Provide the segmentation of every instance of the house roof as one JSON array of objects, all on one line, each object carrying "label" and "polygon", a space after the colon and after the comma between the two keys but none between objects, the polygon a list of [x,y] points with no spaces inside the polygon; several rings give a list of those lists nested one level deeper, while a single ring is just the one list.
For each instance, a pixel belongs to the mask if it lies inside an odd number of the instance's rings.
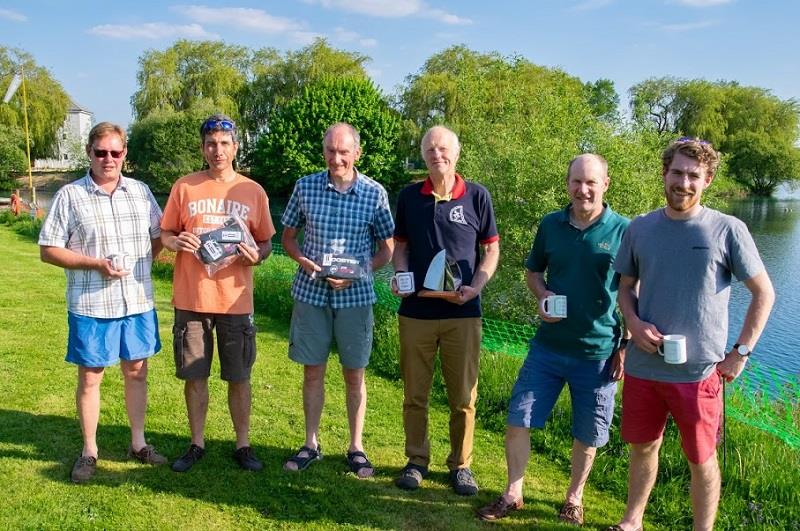
[{"label": "house roof", "polygon": [[73,99],[70,96],[70,102],[68,112],[83,112],[89,114],[93,114],[91,111],[79,104]]}]

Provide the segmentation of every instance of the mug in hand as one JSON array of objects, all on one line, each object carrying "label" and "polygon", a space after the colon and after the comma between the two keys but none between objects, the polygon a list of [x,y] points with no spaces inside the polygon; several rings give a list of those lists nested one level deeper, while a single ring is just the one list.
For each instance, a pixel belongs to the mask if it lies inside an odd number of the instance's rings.
[{"label": "mug in hand", "polygon": [[672,334],[663,336],[662,344],[658,346],[658,353],[663,356],[666,363],[673,364],[682,364],[687,361],[686,338],[684,335]]},{"label": "mug in hand", "polygon": [[567,317],[567,297],[563,295],[551,295],[541,300],[540,305],[543,313],[549,317],[558,318],[563,318]]}]

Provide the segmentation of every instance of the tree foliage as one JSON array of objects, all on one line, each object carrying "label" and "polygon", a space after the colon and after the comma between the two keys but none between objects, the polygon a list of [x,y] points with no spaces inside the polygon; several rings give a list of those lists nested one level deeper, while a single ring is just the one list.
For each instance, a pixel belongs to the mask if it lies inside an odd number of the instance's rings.
[{"label": "tree foliage", "polygon": [[800,178],[796,163],[798,152],[795,146],[799,137],[800,106],[796,100],[781,100],[764,88],[741,86],[734,82],[697,80],[683,80],[672,78],[652,78],[635,85],[630,92],[633,119],[638,123],[651,125],[659,132],[698,137],[712,142],[716,148],[729,156],[729,169],[732,176],[750,191],[762,195],[770,195],[781,181]]},{"label": "tree foliage", "polygon": [[199,134],[199,126],[206,117],[215,111],[212,102],[197,102],[195,106],[185,111],[165,110],[154,111],[131,125],[128,146],[128,161],[135,173],[136,177],[147,183],[155,192],[168,192],[176,179],[181,176],[201,169],[204,162]]},{"label": "tree foliage", "polygon": [[389,106],[381,94],[368,79],[326,77],[305,87],[300,94],[271,114],[269,130],[259,141],[254,151],[251,168],[253,178],[261,182],[270,193],[285,194],[290,192],[297,178],[324,169],[322,142],[325,130],[334,123],[342,121],[352,124],[360,133],[362,154],[357,164],[358,169],[391,189],[403,181],[404,173],[396,145],[401,124],[399,116]]},{"label": "tree foliage", "polygon": [[2,135],[0,135],[0,189],[10,189],[14,187],[15,183],[15,175],[21,173],[27,169],[27,159],[25,151],[20,147],[20,143],[24,145],[24,133],[19,127],[6,125]]},{"label": "tree foliage", "polygon": [[659,155],[665,140],[650,130],[640,129],[617,134],[610,123],[600,118],[583,82],[561,71],[536,65],[520,57],[505,58],[496,53],[482,54],[458,45],[429,58],[419,73],[408,78],[405,90],[398,101],[406,118],[416,130],[415,146],[419,147],[419,135],[434,123],[445,123],[458,133],[463,146],[458,169],[466,178],[484,184],[492,194],[501,240],[504,267],[492,282],[492,289],[486,292],[487,308],[504,319],[527,321],[535,314],[529,310],[534,303],[528,294],[521,295],[519,286],[524,284],[522,263],[531,245],[535,227],[545,214],[563,207],[567,202],[565,174],[568,162],[578,154],[589,151],[600,153],[608,159],[613,177],[609,200],[615,209],[629,215],[637,214],[662,204]]},{"label": "tree foliage", "polygon": [[[25,78],[25,89],[27,93],[27,107],[32,159],[49,157],[54,154],[58,141],[57,132],[64,122],[69,105],[69,97],[58,81],[53,78],[47,69],[36,64],[32,56],[24,51],[0,46],[0,85],[3,93],[21,64],[24,68]],[[22,86],[7,105],[0,103],[0,123],[4,130],[9,127],[24,128],[24,113],[22,97]],[[23,134],[19,148],[25,151],[25,138]]]},{"label": "tree foliage", "polygon": [[594,82],[587,82],[583,85],[586,92],[586,97],[594,115],[600,119],[609,123],[616,123],[619,119],[619,115],[618,111],[620,99],[612,81],[608,79],[600,79]]},{"label": "tree foliage", "polygon": [[239,117],[239,96],[248,80],[251,71],[252,53],[248,48],[228,44],[218,41],[198,41],[180,40],[164,51],[149,50],[140,57],[137,75],[138,89],[130,99],[136,121],[155,111],[186,111],[201,103],[211,102],[219,111],[227,113],[235,119]]}]

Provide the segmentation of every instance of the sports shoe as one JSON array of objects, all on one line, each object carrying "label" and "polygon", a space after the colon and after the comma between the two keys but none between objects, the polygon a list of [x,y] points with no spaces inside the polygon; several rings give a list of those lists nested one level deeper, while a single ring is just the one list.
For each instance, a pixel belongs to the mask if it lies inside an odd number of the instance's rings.
[{"label": "sports shoe", "polygon": [[204,448],[202,448],[192,443],[187,451],[187,452],[174,462],[171,467],[173,471],[180,472],[186,472],[198,461],[204,456],[205,452]]},{"label": "sports shoe", "polygon": [[559,519],[567,523],[578,526],[582,526],[584,522],[584,509],[582,505],[573,504],[569,502],[565,502],[559,514]]},{"label": "sports shoe", "polygon": [[238,449],[233,453],[233,457],[242,469],[253,471],[259,471],[263,468],[263,464],[254,454],[250,446],[245,446]]},{"label": "sports shoe", "polygon": [[479,518],[485,521],[494,521],[505,517],[510,513],[524,507],[524,502],[521,498],[509,503],[502,494],[491,504],[483,507],[476,512]]},{"label": "sports shoe", "polygon": [[428,468],[410,463],[408,463],[401,471],[400,475],[396,478],[395,483],[396,486],[404,490],[415,490],[419,488],[423,479],[428,475]]},{"label": "sports shoe", "polygon": [[478,488],[473,475],[470,469],[465,467],[450,471],[450,481],[454,491],[458,494],[464,496],[472,496],[477,494]]},{"label": "sports shoe", "polygon": [[94,457],[81,455],[75,462],[71,472],[71,481],[75,483],[83,483],[89,480],[94,474],[96,470],[96,465],[97,459]]},{"label": "sports shoe", "polygon": [[157,452],[153,445],[147,444],[138,451],[134,451],[132,446],[129,446],[128,451],[128,457],[133,458],[145,464],[158,465],[166,464],[168,462],[167,458]]}]

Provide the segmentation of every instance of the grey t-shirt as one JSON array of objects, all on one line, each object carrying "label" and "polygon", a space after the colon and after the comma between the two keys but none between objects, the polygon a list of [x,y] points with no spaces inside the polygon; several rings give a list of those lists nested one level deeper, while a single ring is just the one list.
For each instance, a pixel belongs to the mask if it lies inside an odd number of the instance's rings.
[{"label": "grey t-shirt", "polygon": [[632,343],[628,347],[625,371],[635,377],[666,382],[695,382],[708,377],[724,357],[728,327],[728,307],[732,275],[741,281],[750,279],[765,270],[753,240],[745,224],[738,219],[709,208],[703,208],[699,214],[688,220],[672,220],[660,209],[634,219],[624,236],[613,267],[621,275],[639,278],[638,317],[644,321],[654,324],[662,334],[681,334],[687,336],[687,363],[679,365],[666,364],[660,355],[643,352]]}]

